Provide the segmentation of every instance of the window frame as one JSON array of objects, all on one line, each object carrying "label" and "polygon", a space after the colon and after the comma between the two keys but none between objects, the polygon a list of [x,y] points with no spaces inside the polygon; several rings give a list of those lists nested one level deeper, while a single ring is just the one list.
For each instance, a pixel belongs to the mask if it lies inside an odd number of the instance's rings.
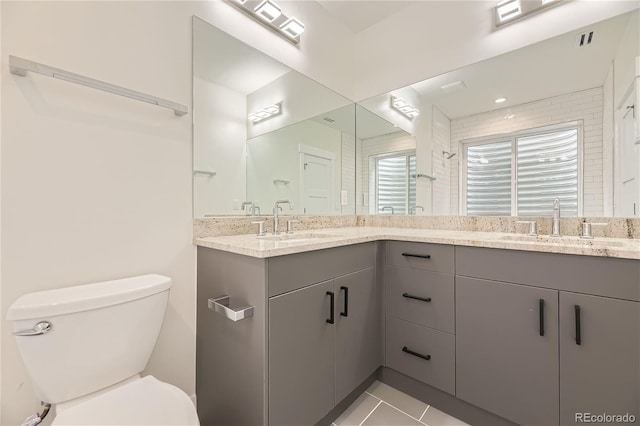
[{"label": "window frame", "polygon": [[583,213],[584,195],[584,180],[583,137],[583,119],[564,123],[524,129],[508,133],[495,134],[480,137],[463,139],[458,142],[458,150],[461,154],[461,161],[459,161],[459,192],[458,197],[461,215],[467,216],[467,164],[468,160],[467,147],[472,146],[477,146],[500,142],[511,142],[511,217],[517,217],[517,210],[518,206],[517,199],[517,139],[519,138],[563,131],[577,130],[577,200],[578,206],[577,217],[581,217]]},{"label": "window frame", "polygon": [[379,183],[378,164],[379,160],[389,158],[399,157],[403,156],[406,157],[407,177],[405,188],[406,189],[405,208],[407,212],[404,214],[409,214],[410,203],[409,198],[410,169],[409,167],[410,157],[415,156],[417,161],[417,153],[415,149],[411,149],[407,150],[403,150],[390,152],[369,156],[370,184],[373,180],[374,187],[373,196],[371,201],[373,201],[372,208],[370,206],[370,214],[381,214],[379,211]]}]

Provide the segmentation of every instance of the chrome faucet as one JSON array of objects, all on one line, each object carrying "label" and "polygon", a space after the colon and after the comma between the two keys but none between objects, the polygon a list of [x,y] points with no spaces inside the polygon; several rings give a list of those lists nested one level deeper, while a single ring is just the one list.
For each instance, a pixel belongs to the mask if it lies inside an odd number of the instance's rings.
[{"label": "chrome faucet", "polygon": [[553,204],[552,230],[550,236],[555,237],[561,237],[560,230],[560,202],[558,198],[555,198]]},{"label": "chrome faucet", "polygon": [[414,205],[416,206],[411,206],[409,209],[409,214],[414,214],[414,216],[417,212],[417,209],[419,209],[424,212],[424,208],[423,207],[419,205]]},{"label": "chrome faucet", "polygon": [[384,213],[385,209],[390,209],[391,211],[392,216],[394,213],[394,207],[392,206],[385,206],[381,208],[382,213],[383,211]]},{"label": "chrome faucet", "polygon": [[251,215],[255,214],[254,213],[254,202],[250,200],[248,201],[243,201],[241,205],[241,210],[246,211],[246,215],[249,215],[250,210],[249,209],[245,209],[246,206],[249,206],[251,210]]},{"label": "chrome faucet", "polygon": [[274,220],[273,234],[277,236],[280,232],[279,227],[279,211],[280,207],[279,204],[288,204],[291,211],[292,209],[293,211],[293,206],[292,206],[290,201],[288,200],[277,200],[274,204],[273,212]]}]

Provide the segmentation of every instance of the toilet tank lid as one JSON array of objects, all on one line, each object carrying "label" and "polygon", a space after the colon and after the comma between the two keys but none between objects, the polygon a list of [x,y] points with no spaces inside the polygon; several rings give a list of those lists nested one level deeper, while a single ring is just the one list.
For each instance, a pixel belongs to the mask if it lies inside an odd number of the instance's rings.
[{"label": "toilet tank lid", "polygon": [[7,320],[17,320],[32,319],[84,311],[119,304],[150,296],[169,289],[171,285],[171,278],[155,274],[150,274],[134,277],[57,289],[26,294],[17,299],[9,308],[7,314]]}]

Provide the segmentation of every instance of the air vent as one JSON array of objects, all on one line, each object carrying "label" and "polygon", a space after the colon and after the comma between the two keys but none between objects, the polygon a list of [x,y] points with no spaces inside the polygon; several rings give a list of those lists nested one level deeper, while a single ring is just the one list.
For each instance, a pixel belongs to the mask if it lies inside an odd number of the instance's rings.
[{"label": "air vent", "polygon": [[578,34],[576,37],[575,42],[575,46],[578,48],[584,47],[588,46],[592,44],[594,39],[594,32],[595,31],[591,30],[583,33]]},{"label": "air vent", "polygon": [[324,117],[323,120],[329,122],[329,123],[333,123],[336,121],[333,119],[328,117]]}]

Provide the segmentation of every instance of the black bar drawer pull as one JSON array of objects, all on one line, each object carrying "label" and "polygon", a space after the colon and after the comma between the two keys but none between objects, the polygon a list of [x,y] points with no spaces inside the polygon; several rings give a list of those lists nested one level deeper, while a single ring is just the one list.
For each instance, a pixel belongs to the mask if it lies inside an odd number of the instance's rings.
[{"label": "black bar drawer pull", "polygon": [[544,319],[544,314],[545,302],[543,299],[539,299],[539,334],[540,336],[544,336],[545,332]]},{"label": "black bar drawer pull", "polygon": [[333,292],[327,290],[326,294],[330,296],[330,315],[329,319],[326,319],[326,322],[330,324],[334,324],[334,316],[335,300],[335,296]]},{"label": "black bar drawer pull", "polygon": [[402,351],[411,355],[421,358],[425,360],[429,360],[431,359],[431,355],[424,355],[413,351],[407,348],[407,346],[402,347]]},{"label": "black bar drawer pull", "polygon": [[403,255],[401,256],[410,257],[414,257],[419,258],[430,259],[431,257],[430,255],[414,254],[405,252],[401,254]]},{"label": "black bar drawer pull", "polygon": [[403,293],[403,295],[402,296],[406,298],[418,300],[426,302],[431,302],[432,299],[429,297],[426,298],[417,296],[411,295],[407,293]]},{"label": "black bar drawer pull", "polygon": [[341,292],[344,291],[344,309],[340,314],[341,316],[348,317],[348,308],[349,292],[349,288],[344,286],[340,287]]},{"label": "black bar drawer pull", "polygon": [[579,304],[574,306],[575,312],[575,341],[576,345],[581,345],[581,321],[580,308]]}]

